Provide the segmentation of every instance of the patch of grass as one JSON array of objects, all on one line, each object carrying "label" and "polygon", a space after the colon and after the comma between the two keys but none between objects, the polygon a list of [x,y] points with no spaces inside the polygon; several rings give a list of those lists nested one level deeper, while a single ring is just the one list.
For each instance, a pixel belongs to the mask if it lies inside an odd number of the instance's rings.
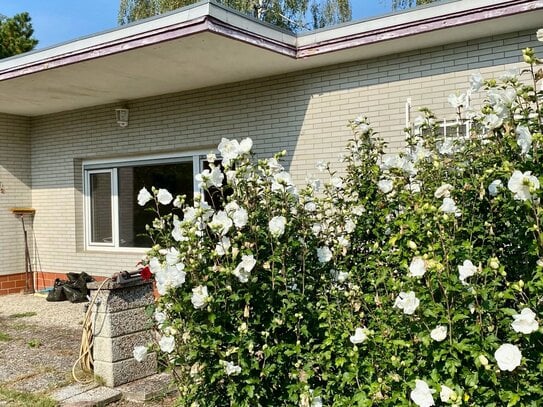
[{"label": "patch of grass", "polygon": [[58,403],[50,398],[42,395],[38,395],[26,392],[23,392],[7,388],[7,387],[0,385],[0,401],[8,402],[8,405],[12,406],[31,407],[54,407],[58,405]]},{"label": "patch of grass", "polygon": [[42,345],[40,340],[36,339],[31,339],[31,340],[27,342],[28,347],[33,348],[38,348]]},{"label": "patch of grass", "polygon": [[11,339],[11,338],[7,333],[1,332],[0,333],[0,341],[10,341]]},{"label": "patch of grass", "polygon": [[93,377],[94,382],[101,386],[105,386],[105,379],[98,375],[94,375],[94,379]]},{"label": "patch of grass", "polygon": [[23,318],[28,317],[35,316],[38,314],[35,312],[23,312],[21,313],[16,313],[9,316],[9,318]]}]

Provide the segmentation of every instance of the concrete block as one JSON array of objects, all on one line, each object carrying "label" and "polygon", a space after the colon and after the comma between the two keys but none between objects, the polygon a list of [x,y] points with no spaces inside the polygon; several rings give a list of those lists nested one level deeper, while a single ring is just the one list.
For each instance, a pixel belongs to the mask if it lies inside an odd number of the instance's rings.
[{"label": "concrete block", "polygon": [[130,309],[148,306],[154,302],[154,297],[151,283],[144,283],[146,284],[118,289],[103,289],[98,292],[94,291],[91,292],[92,297],[96,296],[96,303],[94,312],[99,313],[103,313],[107,312],[112,313],[118,312]]},{"label": "concrete block", "polygon": [[113,338],[100,336],[95,336],[93,346],[93,357],[94,361],[115,362],[131,358],[133,357],[133,350],[135,346],[145,346],[152,341],[152,333],[148,329],[143,331],[137,332]]},{"label": "concrete block", "polygon": [[74,396],[65,400],[61,403],[61,407],[80,407],[84,406],[93,407],[102,407],[121,399],[122,393],[118,390],[101,386]]},{"label": "concrete block", "polygon": [[94,361],[94,373],[107,387],[114,387],[140,379],[157,373],[157,360],[155,352],[147,355],[147,357],[143,362],[138,362],[133,358],[115,362]]},{"label": "concrete block", "polygon": [[120,336],[150,328],[153,322],[151,318],[146,313],[144,307],[139,307],[113,313],[107,313],[99,312],[94,314],[93,327],[94,336],[102,336],[115,337]]}]

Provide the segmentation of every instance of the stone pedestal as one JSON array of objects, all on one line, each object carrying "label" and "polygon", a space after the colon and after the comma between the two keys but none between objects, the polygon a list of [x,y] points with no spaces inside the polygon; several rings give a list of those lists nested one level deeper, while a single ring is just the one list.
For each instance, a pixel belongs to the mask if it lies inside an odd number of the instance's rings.
[{"label": "stone pedestal", "polygon": [[152,340],[152,319],[145,314],[145,308],[154,302],[152,286],[151,282],[135,281],[122,285],[109,281],[103,285],[99,282],[88,283],[92,298],[97,297],[93,306],[93,330],[94,342],[93,347],[94,373],[95,377],[109,387],[114,387],[155,374],[157,370],[157,358],[155,353],[150,353],[143,362],[137,362],[133,357],[132,352],[135,346],[147,346]]}]

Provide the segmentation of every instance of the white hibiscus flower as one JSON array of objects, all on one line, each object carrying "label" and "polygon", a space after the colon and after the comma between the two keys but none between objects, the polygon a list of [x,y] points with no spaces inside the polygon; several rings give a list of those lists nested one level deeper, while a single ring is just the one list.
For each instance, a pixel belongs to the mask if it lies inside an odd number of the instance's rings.
[{"label": "white hibiscus flower", "polygon": [[416,381],[416,385],[415,389],[411,391],[410,396],[411,400],[419,407],[429,407],[435,405],[435,403],[432,394],[435,393],[435,390],[431,389],[425,381],[417,379]]},{"label": "white hibiscus flower", "polygon": [[165,335],[164,337],[163,335],[159,341],[159,346],[162,352],[171,353],[175,348],[175,340],[174,336],[169,336]]},{"label": "white hibiscus flower", "polygon": [[138,362],[141,362],[145,360],[147,355],[147,347],[145,346],[135,346],[133,350],[133,355],[134,359]]},{"label": "white hibiscus flower", "polygon": [[243,255],[242,260],[235,269],[232,274],[237,277],[240,282],[245,283],[249,281],[250,273],[256,264],[256,260],[252,254],[250,255]]},{"label": "white hibiscus flower", "polygon": [[498,365],[499,369],[503,371],[513,371],[521,364],[522,354],[518,346],[507,343],[501,345],[496,351],[494,355]]},{"label": "white hibiscus flower", "polygon": [[432,339],[438,342],[440,342],[447,338],[447,327],[443,325],[438,325],[431,331],[430,335]]},{"label": "white hibiscus flower", "polygon": [[137,198],[138,204],[138,205],[142,206],[146,205],[149,201],[153,199],[153,197],[145,187],[139,191]]},{"label": "white hibiscus flower", "polygon": [[412,277],[422,277],[426,272],[426,264],[425,260],[421,257],[414,257],[411,262],[410,266],[409,267],[409,275]]},{"label": "white hibiscus flower", "polygon": [[499,192],[499,191],[503,186],[503,184],[501,180],[499,179],[495,179],[497,180],[492,181],[490,185],[488,187],[489,194],[492,196],[497,196]]},{"label": "white hibiscus flower", "polygon": [[270,233],[275,237],[280,237],[284,233],[287,220],[284,216],[275,216],[270,220],[268,225]]},{"label": "white hibiscus flower", "polygon": [[168,205],[172,202],[173,198],[172,194],[166,189],[159,189],[157,194],[157,198],[160,204],[164,205]]},{"label": "white hibiscus flower", "polygon": [[350,336],[350,342],[354,344],[358,344],[362,343],[368,339],[367,330],[366,328],[359,327],[355,329],[355,331],[354,335]]},{"label": "white hibiscus flower", "polygon": [[471,260],[465,260],[461,266],[458,266],[459,276],[459,278],[462,283],[462,284],[466,285],[468,284],[465,280],[470,277],[476,274],[477,270],[477,267],[473,264]]},{"label": "white hibiscus flower", "polygon": [[324,263],[325,263],[329,262],[332,258],[332,252],[329,247],[325,246],[324,246],[317,248],[317,255],[319,262]]},{"label": "white hibiscus flower", "polygon": [[531,200],[533,194],[536,190],[540,188],[540,184],[538,178],[532,175],[530,170],[523,173],[521,171],[515,170],[512,175],[508,182],[508,189],[514,193],[514,198],[517,200],[523,200],[521,201]]},{"label": "white hibiscus flower", "polygon": [[398,308],[403,310],[404,314],[412,315],[418,307],[421,301],[418,299],[413,291],[409,292],[400,292],[394,303],[394,307]]},{"label": "white hibiscus flower", "polygon": [[529,308],[523,308],[520,314],[513,315],[514,320],[511,325],[515,332],[519,332],[525,334],[529,334],[534,332],[539,329],[539,325],[536,319],[536,314]]},{"label": "white hibiscus flower", "polygon": [[204,286],[200,285],[198,286],[193,288],[192,291],[193,293],[191,297],[191,302],[193,305],[195,309],[200,309],[204,308],[207,303],[208,297],[209,297],[208,292],[207,286]]}]

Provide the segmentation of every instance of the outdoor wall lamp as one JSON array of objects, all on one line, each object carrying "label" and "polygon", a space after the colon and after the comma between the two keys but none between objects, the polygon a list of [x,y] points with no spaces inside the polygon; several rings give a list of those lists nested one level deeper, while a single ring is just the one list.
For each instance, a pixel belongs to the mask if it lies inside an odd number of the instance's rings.
[{"label": "outdoor wall lamp", "polygon": [[122,128],[127,127],[129,122],[129,109],[125,108],[117,108],[116,110],[115,108],[116,116],[116,121],[118,125]]}]

